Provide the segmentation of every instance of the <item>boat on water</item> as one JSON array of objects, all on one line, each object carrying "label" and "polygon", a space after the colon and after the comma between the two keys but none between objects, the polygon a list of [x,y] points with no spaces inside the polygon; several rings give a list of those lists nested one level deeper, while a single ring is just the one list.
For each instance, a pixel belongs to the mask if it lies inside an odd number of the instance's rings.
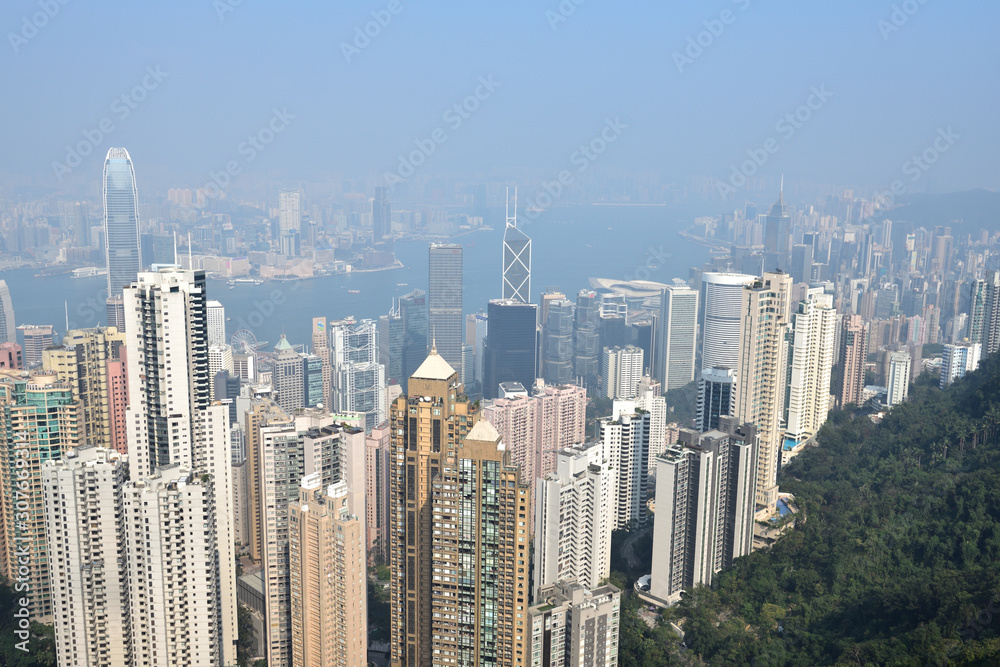
[{"label": "boat on water", "polygon": [[351,289],[347,291],[350,294],[360,294],[360,290],[355,289]]},{"label": "boat on water", "polygon": [[83,267],[72,270],[72,279],[79,279],[100,276],[107,276],[107,269],[94,266],[90,267]]},{"label": "boat on water", "polygon": [[408,283],[397,283],[397,287],[404,287],[408,286]]}]

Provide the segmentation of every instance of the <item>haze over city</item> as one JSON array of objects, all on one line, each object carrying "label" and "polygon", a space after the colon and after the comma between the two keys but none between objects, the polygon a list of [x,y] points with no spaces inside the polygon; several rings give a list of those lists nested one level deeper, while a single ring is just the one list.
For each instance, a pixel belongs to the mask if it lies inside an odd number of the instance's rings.
[{"label": "haze over city", "polygon": [[620,5],[592,0],[493,3],[192,1],[146,3],[15,0],[0,7],[0,65],[7,88],[0,138],[0,665],[78,667],[576,667],[744,665],[1000,664],[1000,223],[997,4],[932,0],[854,0],[825,4],[751,0]]}]

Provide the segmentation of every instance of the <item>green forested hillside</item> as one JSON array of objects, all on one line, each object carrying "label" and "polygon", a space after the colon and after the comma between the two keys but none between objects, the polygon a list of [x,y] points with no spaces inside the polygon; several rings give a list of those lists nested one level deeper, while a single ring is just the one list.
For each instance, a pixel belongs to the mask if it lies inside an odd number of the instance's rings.
[{"label": "green forested hillside", "polygon": [[[909,403],[896,408],[877,426],[867,416],[836,412],[819,434],[820,447],[803,453],[780,475],[781,490],[795,493],[802,509],[797,527],[772,548],[739,560],[732,569],[719,575],[712,590],[698,589],[669,614],[686,617],[686,649],[664,656],[658,664],[904,664],[1000,664],[1000,360],[996,355],[979,371],[942,393],[927,379],[916,383]],[[623,662],[640,658],[623,654]]]}]

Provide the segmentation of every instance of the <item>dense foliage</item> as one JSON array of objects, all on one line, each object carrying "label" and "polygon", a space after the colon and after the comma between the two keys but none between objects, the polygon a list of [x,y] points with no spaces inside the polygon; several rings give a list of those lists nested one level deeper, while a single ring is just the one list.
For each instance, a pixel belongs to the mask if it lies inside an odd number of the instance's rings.
[{"label": "dense foliage", "polygon": [[[684,618],[686,651],[677,650],[657,661],[642,659],[641,664],[904,664],[1000,664],[1000,359],[996,355],[980,370],[941,393],[926,376],[913,389],[910,402],[894,409],[878,426],[866,415],[835,411],[818,436],[820,447],[806,451],[781,472],[781,489],[795,493],[802,510],[796,528],[769,550],[754,553],[718,576],[712,589],[695,589],[671,614]],[[642,655],[629,653],[623,637],[623,664]]]},{"label": "dense foliage", "polygon": [[672,410],[673,414],[668,416],[668,421],[677,421],[681,427],[689,427],[691,423],[697,416],[698,389],[699,381],[695,380],[689,383],[666,392],[665,397],[668,410]]}]

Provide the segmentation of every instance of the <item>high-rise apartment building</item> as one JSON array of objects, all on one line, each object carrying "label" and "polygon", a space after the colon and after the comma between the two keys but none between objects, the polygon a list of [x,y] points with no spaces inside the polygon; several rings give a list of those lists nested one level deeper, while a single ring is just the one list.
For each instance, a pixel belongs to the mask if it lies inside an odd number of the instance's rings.
[{"label": "high-rise apartment building", "polygon": [[[30,592],[28,609],[32,620],[49,623],[53,615],[48,543],[46,538],[41,469],[47,461],[60,459],[67,450],[83,443],[82,405],[73,397],[73,388],[52,373],[31,375],[22,371],[0,371],[0,572],[7,580],[27,583]],[[28,573],[26,577],[21,566],[26,566]],[[22,484],[23,479],[29,482],[26,489]]]},{"label": "high-rise apartment building", "polygon": [[500,433],[524,480],[535,480],[555,470],[557,453],[561,450],[582,442],[585,436],[587,396],[584,388],[573,385],[551,386],[544,384],[536,384],[531,395],[511,396],[484,402],[481,413],[483,419],[490,422]]},{"label": "high-rise apartment building", "polygon": [[133,282],[141,269],[138,208],[135,175],[131,159],[126,149],[112,147],[107,153],[104,168],[103,182],[105,249],[108,274],[108,297],[112,298],[121,295],[125,286]]},{"label": "high-rise apartment building", "polygon": [[619,664],[618,655],[621,591],[610,583],[596,588],[570,582],[560,582],[543,589],[536,598],[535,604],[527,611],[532,634],[528,653],[531,667],[613,667]]},{"label": "high-rise apartment building", "polygon": [[9,288],[5,280],[0,279],[0,343],[10,343],[17,344],[16,324],[15,315]]},{"label": "high-rise apartment building", "polygon": [[824,294],[822,288],[810,288],[792,316],[792,336],[789,351],[785,441],[781,444],[784,449],[812,438],[826,420],[832,403],[830,385],[837,328],[837,314],[834,308],[832,295]]},{"label": "high-rise apartment building", "polygon": [[901,352],[893,352],[889,355],[887,385],[887,394],[886,403],[890,408],[907,400],[911,369],[911,357],[906,351]]},{"label": "high-rise apartment building", "polygon": [[539,588],[561,581],[574,581],[587,588],[595,588],[610,575],[611,537],[615,522],[617,471],[610,469],[610,462],[604,459],[603,449],[597,442],[561,450],[558,454],[556,470],[539,479],[536,485],[533,598],[537,600]]},{"label": "high-rise apartment building", "polygon": [[763,276],[744,288],[737,384],[736,418],[741,423],[751,423],[757,428],[760,441],[760,451],[758,459],[757,501],[760,506],[774,508],[777,498],[776,478],[782,425],[785,413],[792,280],[789,274],[766,272]]},{"label": "high-rise apartment building", "polygon": [[44,350],[42,354],[42,365],[45,370],[56,374],[60,381],[68,383],[73,389],[74,398],[81,403],[85,442],[92,445],[115,449],[119,440],[124,443],[124,433],[120,433],[119,423],[123,424],[124,416],[122,406],[116,393],[122,393],[124,381],[123,364],[125,334],[112,327],[70,330],[63,339],[62,345]]},{"label": "high-rise apartment building", "polygon": [[410,379],[411,396],[398,398],[393,406],[391,425],[395,455],[390,494],[394,529],[391,537],[392,665],[475,664],[524,665],[527,630],[524,619],[516,616],[518,607],[527,608],[530,490],[523,484],[497,431],[486,421],[473,422],[475,415],[462,389],[458,373],[432,348],[430,355]]},{"label": "high-rise apartment building", "polygon": [[865,364],[867,359],[868,347],[869,326],[860,315],[844,315],[842,319],[840,339],[841,348],[839,358],[842,365],[842,383],[840,389],[840,405],[845,406],[849,404],[861,404],[865,377]]},{"label": "high-rise apartment building", "polygon": [[388,422],[372,429],[365,439],[366,527],[366,552],[370,561],[388,562],[389,508],[389,477],[391,470],[391,435]]},{"label": "high-rise apartment building", "polygon": [[604,457],[610,464],[612,470],[617,471],[617,482],[615,490],[615,529],[627,528],[632,522],[640,526],[645,525],[647,517],[650,414],[644,411],[636,411],[632,401],[615,402],[615,414],[599,421],[599,437]]},{"label": "high-rise apartment building", "polygon": [[[176,585],[182,590],[197,580],[204,591],[198,595],[164,599],[145,616],[135,614],[146,600],[133,598],[133,622],[157,624],[156,630],[133,636],[137,660],[152,660],[176,650],[181,662],[192,664],[208,660],[203,652],[214,643],[220,647],[219,664],[228,665],[235,661],[237,626],[231,452],[228,406],[211,399],[209,377],[207,301],[205,273],[169,266],[153,272],[143,272],[124,290],[128,403],[126,414],[129,469],[133,502],[140,503],[140,497],[165,503],[162,511],[171,503],[200,503],[202,508],[178,522],[166,514],[159,518],[164,535],[161,551],[145,552],[145,571],[133,572],[133,592],[137,591],[136,577],[161,572],[177,556],[173,542],[203,523],[201,516],[211,517],[212,540],[191,545],[191,549],[214,549],[214,566],[186,572]],[[206,643],[171,635],[164,625],[176,616],[186,616],[177,629],[195,627],[218,636]],[[188,480],[188,490],[176,493],[170,489],[181,484],[181,479],[197,480],[198,489]],[[212,624],[198,619],[209,609],[219,617]],[[141,530],[144,510],[137,510],[133,516]],[[164,466],[178,466],[165,473]],[[148,644],[155,636],[156,646]]]},{"label": "high-rise apartment building", "polygon": [[22,348],[18,343],[4,342],[0,344],[0,369],[15,370],[23,368],[23,361]]},{"label": "high-rise apartment building", "polygon": [[232,346],[225,344],[209,345],[208,355],[209,365],[209,380],[211,396],[216,397],[216,392],[215,379],[216,375],[224,371],[228,374],[234,373]]},{"label": "high-rise apartment building", "polygon": [[51,459],[42,465],[41,482],[43,491],[47,542],[50,546],[48,561],[52,580],[58,582],[52,595],[57,662],[62,665],[105,665],[109,667],[129,667],[133,666],[129,584],[129,565],[123,499],[128,476],[128,465],[119,453],[102,447],[84,447],[68,450],[61,459]]},{"label": "high-rise apartment building", "polygon": [[673,285],[665,288],[661,294],[658,339],[655,346],[657,354],[654,375],[666,392],[685,385],[695,379],[695,358],[697,334],[698,292],[685,285]]},{"label": "high-rise apartment building", "polygon": [[324,487],[319,472],[303,477],[296,502],[290,505],[288,514],[291,612],[292,664],[298,667],[350,667],[367,664],[367,565],[365,551],[364,522],[351,506],[347,484],[343,481]]},{"label": "high-rise apartment building", "polygon": [[214,489],[219,488],[209,476],[200,476],[177,463],[158,467],[154,474],[128,483],[123,494],[128,570],[129,609],[134,664],[162,666],[182,665],[205,665],[213,667],[235,664],[235,633],[227,630],[226,598],[233,597],[231,615],[235,616],[235,576],[226,576],[224,569],[232,572],[233,563],[230,544],[228,561],[222,560],[223,545],[219,543],[232,536],[219,530],[220,514],[229,511],[215,495]]},{"label": "high-rise apartment building", "polygon": [[679,600],[682,592],[698,585],[710,585],[715,574],[732,563],[735,558],[749,554],[752,548],[757,472],[758,443],[756,430],[750,424],[737,428],[732,418],[722,417],[722,429],[702,433],[687,429],[680,430],[680,444],[672,446],[657,460],[656,489],[656,514],[654,524],[650,595],[671,605]]},{"label": "high-rise apartment building", "polygon": [[463,247],[459,244],[442,244],[432,243],[429,247],[429,275],[427,301],[429,335],[439,354],[452,367],[458,369],[462,375],[463,315]]},{"label": "high-rise apartment building", "polygon": [[643,377],[644,363],[644,354],[641,348],[631,345],[623,347],[604,348],[601,355],[602,361],[601,367],[603,395],[611,399],[633,399],[637,397],[639,383]]},{"label": "high-rise apartment building", "polygon": [[666,400],[662,393],[660,383],[645,375],[639,383],[635,403],[635,407],[650,413],[649,458],[648,471],[655,472],[654,464],[656,456],[663,452],[667,445],[672,443],[668,441],[667,414],[667,407]]},{"label": "high-rise apartment building", "polygon": [[482,391],[484,399],[497,398],[500,383],[517,382],[526,388],[532,386],[536,378],[537,362],[537,306],[514,299],[491,300],[488,305],[488,328],[484,348],[484,377]]},{"label": "high-rise apartment building", "polygon": [[982,344],[967,341],[944,345],[942,356],[940,379],[939,385],[943,389],[958,379],[973,371],[977,370],[981,357]]}]

